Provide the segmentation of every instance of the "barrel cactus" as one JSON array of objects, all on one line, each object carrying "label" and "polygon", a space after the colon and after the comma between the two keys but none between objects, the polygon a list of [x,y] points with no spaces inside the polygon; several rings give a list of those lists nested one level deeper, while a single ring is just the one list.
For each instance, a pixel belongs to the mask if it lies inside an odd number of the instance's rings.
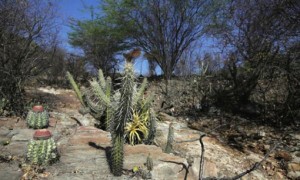
[{"label": "barrel cactus", "polygon": [[48,127],[49,123],[49,115],[47,111],[45,110],[44,110],[43,106],[39,105],[35,106],[33,106],[32,110],[29,111],[26,118],[27,124],[29,128],[38,129],[40,129]]},{"label": "barrel cactus", "polygon": [[41,129],[43,130],[37,130],[34,135],[34,139],[30,140],[27,146],[27,159],[31,164],[40,165],[48,165],[53,163],[57,161],[59,157],[57,152],[56,143],[55,143],[53,138],[51,138],[52,134],[51,136],[51,132],[45,129]]}]

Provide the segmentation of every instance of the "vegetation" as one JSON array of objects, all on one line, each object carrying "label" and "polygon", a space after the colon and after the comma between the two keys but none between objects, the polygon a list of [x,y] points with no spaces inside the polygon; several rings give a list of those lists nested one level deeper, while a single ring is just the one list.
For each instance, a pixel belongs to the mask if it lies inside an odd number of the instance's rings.
[{"label": "vegetation", "polygon": [[123,155],[123,144],[127,141],[132,145],[139,143],[152,143],[155,133],[155,117],[151,109],[152,95],[144,99],[144,92],[148,81],[145,78],[138,89],[136,84],[134,70],[132,60],[141,54],[139,50],[134,50],[129,53],[123,55],[126,59],[124,74],[121,80],[121,88],[116,90],[113,93],[112,88],[111,80],[108,76],[105,80],[102,70],[99,70],[98,79],[94,79],[90,81],[90,88],[82,95],[70,72],[67,76],[81,103],[84,107],[89,109],[85,112],[89,112],[103,124],[102,128],[109,130],[112,134],[112,142],[113,146],[112,153],[112,171],[114,175],[119,176],[122,174]]},{"label": "vegetation", "polygon": [[0,2],[0,35],[0,75],[1,79],[0,84],[0,99],[4,98],[8,101],[4,109],[15,114],[22,114],[24,110],[24,92],[25,94],[24,88],[26,83],[38,75],[44,72],[48,69],[50,64],[46,62],[53,56],[55,47],[56,47],[55,14],[54,8],[52,5],[45,2],[34,0],[11,0],[5,0]]},{"label": "vegetation", "polygon": [[40,129],[48,127],[49,123],[49,115],[47,111],[45,110],[41,112],[37,112],[30,110],[27,115],[26,119],[28,127],[31,128],[36,129]]},{"label": "vegetation", "polygon": [[[0,0],[0,116],[20,116],[25,117],[28,104],[26,93],[38,86],[65,87],[68,79],[83,107],[78,111],[83,114],[89,113],[97,120],[99,128],[112,132],[112,173],[117,176],[122,175],[124,144],[153,144],[156,131],[156,111],[186,118],[190,126],[202,116],[220,120],[221,124],[227,119],[231,119],[228,124],[246,119],[248,127],[252,123],[269,126],[280,131],[298,130],[300,123],[300,12],[300,3],[295,0],[263,0],[259,1],[247,0],[200,0],[194,1],[172,0],[102,0],[97,7],[90,8],[91,19],[71,19],[69,24],[71,28],[68,38],[69,43],[75,48],[83,51],[75,53],[60,45],[60,41],[56,2],[35,0]],[[54,150],[53,140],[45,141],[30,141],[27,158],[35,164],[47,164],[50,158],[55,159],[50,151]],[[47,111],[38,111],[30,110],[26,116],[27,126],[36,129],[47,127],[49,123],[49,115]],[[148,75],[141,83],[134,72],[134,63],[142,59],[147,59],[149,69],[143,68],[141,76]],[[164,151],[171,154],[174,141],[174,130],[171,123],[169,127],[168,140]],[[148,172],[154,168],[149,156],[147,160],[147,171],[140,172],[146,178]],[[123,54],[125,62],[119,57]],[[253,138],[246,133],[245,137]],[[128,49],[134,49],[127,54]],[[200,142],[204,148],[201,137]],[[142,53],[143,57],[138,58]]]},{"label": "vegetation", "polygon": [[28,143],[27,150],[27,158],[30,162],[31,163],[37,165],[48,165],[53,163],[58,160],[58,157],[56,145],[53,139],[51,138],[44,140],[32,140]]}]

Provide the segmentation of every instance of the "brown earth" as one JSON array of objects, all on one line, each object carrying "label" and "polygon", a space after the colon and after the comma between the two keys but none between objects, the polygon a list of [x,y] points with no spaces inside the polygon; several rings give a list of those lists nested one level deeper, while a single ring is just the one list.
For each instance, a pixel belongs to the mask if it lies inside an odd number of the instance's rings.
[{"label": "brown earth", "polygon": [[[255,162],[259,162],[272,147],[272,145],[281,142],[277,150],[273,152],[267,160],[256,170],[243,177],[242,179],[299,179],[300,153],[300,133],[288,128],[284,130],[276,130],[271,127],[261,126],[247,120],[232,116],[215,118],[205,117],[198,118],[192,121],[185,117],[174,117],[161,113],[161,120],[157,126],[157,135],[155,139],[156,146],[139,145],[135,146],[126,145],[125,149],[124,176],[117,178],[111,175],[107,161],[108,150],[110,146],[110,134],[94,127],[95,120],[89,115],[84,116],[78,113],[80,104],[72,90],[46,88],[28,89],[29,95],[28,100],[48,105],[47,109],[50,113],[50,128],[57,143],[61,157],[59,162],[47,167],[32,167],[27,164],[24,159],[27,143],[32,137],[34,130],[27,129],[25,120],[19,117],[0,117],[0,151],[0,179],[71,179],[125,179],[132,178],[137,179],[142,178],[131,171],[134,166],[142,167],[149,153],[154,161],[154,168],[151,174],[153,179],[183,179],[186,174],[187,161],[190,157],[194,161],[189,169],[188,179],[198,179],[201,146],[198,140],[201,132],[209,134],[204,139],[205,152],[204,177],[231,177],[250,168]],[[173,154],[166,154],[161,150],[165,148],[169,125],[172,121],[175,133],[173,148]],[[181,142],[194,139],[197,141],[189,142]],[[74,119],[79,120],[82,126]]]}]

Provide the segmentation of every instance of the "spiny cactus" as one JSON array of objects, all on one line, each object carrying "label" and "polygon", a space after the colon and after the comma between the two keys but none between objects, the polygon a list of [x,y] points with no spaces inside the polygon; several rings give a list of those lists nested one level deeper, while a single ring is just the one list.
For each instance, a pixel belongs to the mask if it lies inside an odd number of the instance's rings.
[{"label": "spiny cactus", "polygon": [[83,107],[84,107],[86,106],[83,100],[83,96],[80,90],[73,77],[70,73],[71,72],[67,72],[67,77],[73,88],[79,100]]},{"label": "spiny cactus", "polygon": [[156,130],[156,116],[153,110],[151,108],[149,112],[150,113],[148,126],[148,136],[144,141],[145,144],[153,144],[154,138],[155,138]]},{"label": "spiny cactus", "polygon": [[8,102],[9,101],[4,98],[0,98],[0,116],[4,111],[4,109],[6,105]]},{"label": "spiny cactus", "polygon": [[169,128],[168,134],[166,147],[165,148],[165,152],[167,153],[171,153],[173,151],[173,147],[172,147],[174,139],[174,132],[173,123],[170,123]]},{"label": "spiny cactus", "polygon": [[30,140],[27,147],[27,158],[32,164],[41,165],[48,165],[54,163],[57,159],[58,161],[58,157],[56,145],[53,139],[54,138],[50,138],[46,140]]},{"label": "spiny cactus", "polygon": [[152,171],[153,169],[153,160],[150,155],[150,154],[147,156],[146,165],[148,171]]},{"label": "spiny cactus", "polygon": [[[120,89],[112,91],[112,85],[110,77],[105,78],[100,68],[98,75],[98,79],[93,79],[89,81],[90,87],[85,90],[82,96],[84,105],[88,108],[90,113],[97,119],[100,121],[101,128],[104,128],[112,133],[112,144],[113,146],[111,154],[112,164],[112,173],[117,176],[122,175],[123,157],[123,145],[127,142],[134,144],[143,142],[149,144],[153,142],[155,131],[155,115],[151,109],[151,104],[153,100],[153,96],[144,97],[144,93],[147,85],[147,79],[144,79],[142,84],[138,86],[135,80],[134,70],[132,60],[140,54],[140,50],[134,50],[129,53],[124,55],[126,61],[125,65],[124,74],[121,80]],[[77,87],[73,87],[76,92]],[[136,116],[132,116],[134,112]],[[70,83],[74,86],[74,83]]]},{"label": "spiny cactus", "polygon": [[133,93],[135,84],[134,82],[135,80],[133,64],[132,64],[131,60],[127,59],[126,58],[126,62],[124,72],[125,70],[124,76],[121,83],[120,95],[120,101],[114,115],[114,121],[112,121],[112,147],[113,145],[112,152],[112,173],[116,176],[122,176],[123,160],[124,156],[123,158],[124,135],[124,131],[125,125],[127,120],[131,119],[133,116],[133,111],[132,113],[133,105]]},{"label": "spiny cactus", "polygon": [[27,124],[29,128],[39,129],[43,128],[48,127],[49,123],[49,115],[47,111],[45,110],[40,106],[34,106],[32,110],[29,111],[26,118]]}]

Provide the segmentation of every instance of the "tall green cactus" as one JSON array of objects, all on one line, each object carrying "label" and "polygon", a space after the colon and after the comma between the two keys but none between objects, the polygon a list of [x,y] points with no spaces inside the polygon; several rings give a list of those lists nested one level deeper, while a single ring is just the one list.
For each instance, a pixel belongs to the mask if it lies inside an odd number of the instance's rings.
[{"label": "tall green cactus", "polygon": [[[131,131],[136,130],[137,136],[142,138],[138,143],[143,143],[151,144],[154,138],[156,125],[155,124],[156,116],[150,108],[153,100],[153,96],[144,97],[144,93],[147,85],[147,79],[144,79],[142,84],[139,87],[135,81],[134,70],[132,59],[136,57],[140,54],[140,50],[134,50],[124,56],[126,60],[124,74],[121,80],[121,88],[113,91],[112,84],[110,77],[105,78],[101,69],[99,71],[97,80],[95,79],[89,81],[90,86],[82,95],[84,104],[89,109],[89,113],[106,125],[99,125],[112,133],[112,144],[113,146],[111,154],[112,173],[117,176],[122,175],[123,159],[123,144],[129,141],[129,134],[135,134]],[[139,117],[137,125],[142,123],[146,126],[139,126],[141,127],[145,127],[148,129],[143,131],[137,128],[130,130],[130,128],[125,128],[128,124],[133,123],[133,112],[135,112],[137,117]],[[73,87],[75,91],[79,88]],[[105,116],[105,122],[102,121]],[[73,82],[70,83],[75,86]],[[80,96],[80,93],[76,93]],[[147,135],[149,130],[149,136]]]},{"label": "tall green cactus", "polygon": [[112,153],[112,173],[116,176],[121,176],[122,174],[123,162],[123,156],[124,134],[124,128],[127,120],[131,119],[132,117],[133,111],[132,113],[133,105],[133,96],[135,83],[134,82],[135,79],[133,66],[132,62],[127,59],[125,66],[125,71],[124,76],[122,80],[120,92],[121,98],[120,96],[120,101],[114,115],[114,121],[112,121],[112,146],[113,144]]},{"label": "tall green cactus", "polygon": [[173,123],[170,123],[169,125],[169,129],[168,133],[167,142],[164,152],[167,153],[171,153],[173,150],[173,145],[172,147],[174,140],[174,132]]}]

